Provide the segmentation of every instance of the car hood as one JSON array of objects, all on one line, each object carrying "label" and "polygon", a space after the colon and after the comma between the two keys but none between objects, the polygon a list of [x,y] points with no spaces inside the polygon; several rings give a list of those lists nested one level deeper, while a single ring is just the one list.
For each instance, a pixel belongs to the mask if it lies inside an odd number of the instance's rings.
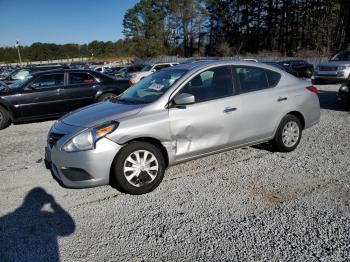
[{"label": "car hood", "polygon": [[319,64],[318,66],[346,66],[350,65],[350,61],[327,61],[329,62],[324,62]]},{"label": "car hood", "polygon": [[85,127],[90,128],[107,122],[117,120],[127,116],[135,115],[141,110],[144,105],[139,105],[123,104],[106,101],[101,103],[94,104],[74,111],[64,116],[59,120],[64,123],[73,126]]}]

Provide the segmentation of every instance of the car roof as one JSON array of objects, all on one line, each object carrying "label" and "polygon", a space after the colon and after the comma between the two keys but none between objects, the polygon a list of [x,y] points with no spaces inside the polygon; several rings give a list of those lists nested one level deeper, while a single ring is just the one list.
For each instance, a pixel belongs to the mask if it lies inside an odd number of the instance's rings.
[{"label": "car roof", "polygon": [[274,67],[269,66],[269,65],[258,62],[247,61],[239,60],[241,61],[225,60],[218,60],[216,61],[199,61],[192,63],[186,63],[177,65],[173,67],[162,69],[163,70],[180,69],[187,70],[191,70],[205,68],[210,66],[231,65],[252,66],[257,66],[269,69]]},{"label": "car roof", "polygon": [[83,72],[94,73],[99,73],[93,70],[87,69],[71,69],[57,68],[59,69],[46,70],[34,72],[30,75],[36,76],[36,75],[52,73],[64,73],[68,72],[73,73],[79,73]]}]

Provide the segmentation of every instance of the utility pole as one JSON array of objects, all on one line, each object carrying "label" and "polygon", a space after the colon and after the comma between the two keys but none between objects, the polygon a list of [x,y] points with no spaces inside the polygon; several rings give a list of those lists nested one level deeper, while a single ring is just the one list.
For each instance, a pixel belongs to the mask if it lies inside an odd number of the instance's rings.
[{"label": "utility pole", "polygon": [[19,41],[17,39],[16,41],[16,47],[18,51],[19,61],[20,61],[20,65],[22,68],[22,61],[20,51],[19,45]]}]

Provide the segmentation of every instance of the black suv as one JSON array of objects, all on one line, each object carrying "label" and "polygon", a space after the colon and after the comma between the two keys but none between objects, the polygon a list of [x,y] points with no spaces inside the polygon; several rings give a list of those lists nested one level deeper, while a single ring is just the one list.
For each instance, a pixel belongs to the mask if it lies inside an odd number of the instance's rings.
[{"label": "black suv", "polygon": [[6,84],[8,85],[13,83],[17,81],[17,80],[21,80],[25,78],[27,76],[31,74],[36,72],[43,71],[58,69],[68,69],[70,68],[66,65],[62,65],[59,64],[55,65],[50,65],[30,66],[16,69],[9,74],[9,75],[4,78],[0,79],[2,81]]},{"label": "black suv", "polygon": [[303,60],[286,60],[288,61],[283,61],[278,63],[283,66],[288,72],[298,77],[302,77],[311,78],[311,77],[313,74],[314,70],[314,66]]},{"label": "black suv", "polygon": [[59,70],[43,71],[31,74],[9,86],[2,85],[0,89],[0,129],[7,127],[10,123],[25,122],[34,120],[49,119],[55,118],[80,107],[85,106],[100,101],[104,101],[115,97],[127,89],[131,85],[128,79],[115,79],[106,75],[90,70],[79,70],[57,69]]}]

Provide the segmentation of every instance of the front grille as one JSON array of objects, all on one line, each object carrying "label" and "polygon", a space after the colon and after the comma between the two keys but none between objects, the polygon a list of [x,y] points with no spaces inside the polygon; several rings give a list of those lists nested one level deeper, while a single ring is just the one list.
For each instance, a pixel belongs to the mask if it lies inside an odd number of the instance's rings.
[{"label": "front grille", "polygon": [[48,139],[48,144],[51,146],[49,147],[53,147],[65,134],[57,133],[50,133]]},{"label": "front grille", "polygon": [[337,69],[337,67],[335,66],[320,66],[319,69],[319,71],[336,71]]}]

